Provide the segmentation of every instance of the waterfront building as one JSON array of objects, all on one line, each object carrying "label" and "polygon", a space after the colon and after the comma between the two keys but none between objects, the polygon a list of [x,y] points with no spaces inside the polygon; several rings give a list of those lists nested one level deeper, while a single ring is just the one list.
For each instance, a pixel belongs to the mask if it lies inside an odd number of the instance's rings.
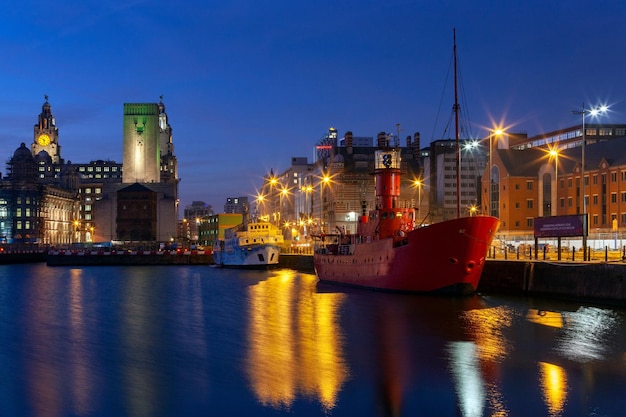
[{"label": "waterfront building", "polygon": [[225,230],[236,226],[242,223],[243,219],[243,215],[239,213],[223,213],[208,216],[201,219],[198,228],[198,244],[207,247],[212,247],[216,239],[223,239]]},{"label": "waterfront building", "polygon": [[[120,240],[124,236],[128,236],[124,224],[117,223],[120,213],[131,208],[118,198],[126,198],[125,189],[132,184],[138,184],[152,192],[150,199],[155,198],[156,202],[144,205],[144,213],[132,212],[122,213],[121,217],[129,221],[131,214],[137,215],[137,222],[146,228],[141,232],[135,230],[134,235],[147,236],[154,236],[154,241],[169,242],[177,238],[178,186],[179,180],[178,176],[177,159],[174,154],[174,147],[172,139],[172,129],[169,124],[163,101],[156,103],[125,103],[123,119],[123,170],[121,183],[107,183],[103,184],[101,197],[97,200],[94,209],[96,221],[95,234],[98,241]],[[142,216],[149,212],[152,220],[148,223]]]},{"label": "waterfront building", "polygon": [[[621,245],[621,231],[626,225],[626,154],[623,149],[626,142],[626,124],[590,124],[585,126],[584,204],[581,199],[582,149],[582,126],[579,125],[529,138],[505,141],[503,146],[493,147],[491,176],[492,186],[489,188],[489,173],[485,172],[482,181],[482,198],[491,204],[501,222],[498,234],[501,240],[516,241],[532,239],[534,230],[534,217],[573,215],[587,213],[589,237],[598,242],[609,242],[611,247]],[[558,156],[548,154],[552,148]]]},{"label": "waterfront building", "polygon": [[75,189],[62,187],[52,184],[41,183],[38,174],[38,164],[31,151],[22,143],[7,164],[7,174],[0,182],[0,243],[23,245],[43,244],[52,246],[69,244],[74,238],[74,224],[78,203]]},{"label": "waterfront building", "polygon": [[192,204],[188,205],[184,208],[182,222],[179,222],[179,226],[182,226],[181,233],[179,236],[190,241],[197,241],[199,238],[199,224],[202,219],[214,214],[214,212],[211,205],[207,205],[204,201],[193,201]]},{"label": "waterfront building", "polygon": [[418,157],[422,158],[424,169],[424,182],[421,192],[425,191],[428,211],[427,223],[449,220],[457,217],[457,185],[460,185],[460,217],[469,215],[472,210],[481,205],[480,192],[480,180],[486,165],[487,153],[483,146],[475,146],[476,142],[472,140],[460,140],[460,177],[457,182],[457,161],[456,140],[437,140],[430,143],[429,147]]},{"label": "waterfront building", "polygon": [[249,209],[249,201],[247,196],[242,196],[240,197],[230,197],[226,199],[226,203],[224,205],[224,213],[231,214],[242,214]]}]

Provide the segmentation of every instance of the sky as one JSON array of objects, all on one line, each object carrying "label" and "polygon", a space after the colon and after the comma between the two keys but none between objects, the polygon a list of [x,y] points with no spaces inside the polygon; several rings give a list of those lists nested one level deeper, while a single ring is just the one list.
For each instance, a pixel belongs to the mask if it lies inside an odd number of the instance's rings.
[{"label": "sky", "polygon": [[376,137],[378,132],[397,133],[400,124],[400,138],[420,132],[423,147],[433,140],[454,138],[453,108],[453,30],[456,34],[462,138],[485,138],[495,124],[532,136],[581,123],[581,117],[571,112],[606,104],[611,110],[599,121],[626,124],[626,2],[619,0],[525,0],[438,0],[434,1],[374,0],[296,0],[164,1],[23,0],[4,7],[0,27],[0,144],[0,162],[6,162],[21,143],[32,144],[34,126],[47,94],[59,131],[62,158],[77,164],[99,159],[122,162],[123,103],[158,102],[162,94],[172,131],[179,167],[181,208],[197,200],[210,204],[216,212],[222,212],[226,197],[254,196],[271,169],[276,174],[288,169],[292,157],[306,157],[313,163],[314,145],[332,128],[359,136]]}]

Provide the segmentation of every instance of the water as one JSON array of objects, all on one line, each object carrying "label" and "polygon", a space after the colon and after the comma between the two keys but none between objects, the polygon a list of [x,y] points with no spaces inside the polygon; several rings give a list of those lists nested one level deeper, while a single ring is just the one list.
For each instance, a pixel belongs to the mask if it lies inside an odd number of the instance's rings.
[{"label": "water", "polygon": [[287,270],[265,272],[225,270],[205,266],[52,268],[36,264],[0,266],[0,416],[19,416],[391,416],[622,416],[626,411],[626,320],[625,309],[535,299],[482,296],[457,299],[388,294],[316,284],[315,276]]}]

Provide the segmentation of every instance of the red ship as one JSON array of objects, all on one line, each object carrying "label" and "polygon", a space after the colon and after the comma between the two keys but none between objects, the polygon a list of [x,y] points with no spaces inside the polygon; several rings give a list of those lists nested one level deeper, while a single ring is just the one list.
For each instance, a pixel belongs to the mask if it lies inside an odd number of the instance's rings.
[{"label": "red ship", "polygon": [[314,258],[315,271],[320,281],[383,290],[426,293],[471,294],[477,289],[489,248],[499,225],[498,218],[487,216],[463,217],[416,228],[416,211],[412,208],[397,208],[397,202],[400,192],[400,150],[395,148],[382,148],[375,151],[375,168],[377,209],[360,215],[356,234],[325,234],[317,237]]},{"label": "red ship", "polygon": [[[358,220],[356,234],[345,234],[321,235],[316,238],[314,257],[315,270],[320,281],[382,290],[424,293],[470,294],[476,291],[489,249],[499,224],[498,218],[488,216],[460,217],[420,227],[416,225],[416,211],[412,208],[399,208],[398,199],[400,195],[401,156],[399,147],[380,141],[375,154],[374,172],[376,185],[376,208],[368,213],[362,213]],[[457,217],[460,212],[460,197],[457,191]],[[458,118],[457,114],[457,154],[459,149]],[[460,172],[459,161],[457,157],[457,172]],[[455,80],[455,104],[457,102]]]}]

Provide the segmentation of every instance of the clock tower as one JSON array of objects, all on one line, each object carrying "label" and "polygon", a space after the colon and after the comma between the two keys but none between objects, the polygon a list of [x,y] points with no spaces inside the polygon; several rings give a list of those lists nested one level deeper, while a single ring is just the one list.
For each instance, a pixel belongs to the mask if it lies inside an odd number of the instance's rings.
[{"label": "clock tower", "polygon": [[55,119],[51,111],[51,107],[48,101],[48,96],[45,94],[45,102],[42,106],[42,111],[38,118],[38,123],[34,125],[34,138],[31,146],[31,150],[33,157],[44,151],[51,157],[52,163],[57,164],[61,162],[61,147],[58,143],[58,129],[55,123]]}]

